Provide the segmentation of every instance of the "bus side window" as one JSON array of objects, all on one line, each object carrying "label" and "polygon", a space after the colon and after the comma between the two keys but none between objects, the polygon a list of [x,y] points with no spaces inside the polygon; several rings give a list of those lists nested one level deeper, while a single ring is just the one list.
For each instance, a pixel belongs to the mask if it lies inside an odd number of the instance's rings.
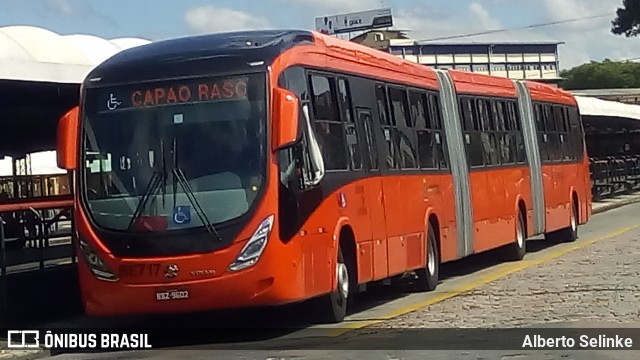
[{"label": "bus side window", "polygon": [[432,126],[435,130],[434,133],[436,146],[438,157],[439,168],[443,170],[449,169],[449,161],[447,157],[447,153],[445,151],[445,134],[442,125],[442,117],[440,109],[440,104],[439,95],[436,93],[428,93],[429,105],[429,112]]},{"label": "bus side window", "polygon": [[575,161],[578,159],[575,157],[574,146],[574,134],[571,125],[570,116],[571,118],[570,111],[570,107],[566,106],[563,109],[565,122],[565,126],[567,131],[567,151],[566,156],[567,160],[571,161]]},{"label": "bus side window", "polygon": [[551,162],[558,160],[559,145],[556,128],[556,121],[554,117],[553,109],[551,105],[545,104],[543,107],[544,114],[545,130],[545,134],[548,140],[548,160]]},{"label": "bus side window", "polygon": [[579,112],[577,107],[571,106],[569,110],[570,135],[572,146],[572,153],[573,159],[577,161],[582,159],[584,152],[584,148],[582,127],[580,121],[580,117]]},{"label": "bus side window", "polygon": [[549,146],[547,137],[545,132],[544,115],[543,109],[541,104],[535,102],[534,108],[534,112],[536,128],[536,132],[538,136],[538,142],[541,161],[544,163],[548,161]]},{"label": "bus side window", "polygon": [[389,111],[386,91],[385,90],[385,86],[378,84],[376,87],[376,97],[378,110],[378,114],[387,151],[387,155],[386,159],[387,169],[399,169],[399,155],[393,139],[393,131]]},{"label": "bus side window", "polygon": [[310,105],[307,86],[305,69],[300,67],[292,67],[285,70],[279,80],[279,86],[295,93],[299,98],[301,107],[300,112],[300,125],[302,129],[302,137],[299,143],[289,148],[280,151],[280,176],[281,184],[290,190],[305,190],[313,186],[319,182],[323,172],[318,169],[322,165],[316,163],[313,158],[309,146],[309,136],[312,136],[308,132],[309,125],[306,118],[304,109],[309,109]]},{"label": "bus side window", "polygon": [[289,67],[283,72],[279,79],[279,87],[286,89],[296,94],[300,100],[301,104],[309,101],[309,93],[307,85],[307,81],[304,67]]},{"label": "bus side window", "polygon": [[410,133],[414,131],[412,121],[409,113],[405,89],[389,88],[389,96],[391,103],[391,111],[393,122],[392,132],[395,143],[399,150],[400,160],[400,167],[403,169],[418,169],[418,164],[415,135]]},{"label": "bus side window", "polygon": [[481,126],[477,103],[474,98],[466,97],[461,97],[460,100],[461,111],[463,118],[463,125],[467,159],[471,167],[473,168],[484,167],[484,162],[482,144],[480,134]]},{"label": "bus side window", "polygon": [[493,112],[495,117],[497,130],[496,134],[499,147],[500,155],[502,164],[511,164],[515,163],[515,155],[514,157],[515,140],[510,132],[511,128],[511,124],[509,122],[509,118],[505,111],[505,102],[501,100],[498,100],[493,103]]},{"label": "bus side window", "polygon": [[369,160],[368,169],[371,171],[378,171],[378,150],[373,127],[373,124],[370,112],[368,110],[358,109],[357,114],[359,121],[362,125],[364,132],[365,139],[367,151],[369,155]]},{"label": "bus side window", "polygon": [[558,106],[560,126],[562,133],[560,134],[561,150],[562,148],[561,157],[561,161],[571,161],[571,144],[569,139],[570,135],[569,133],[568,116],[568,109],[564,106]]},{"label": "bus side window", "polygon": [[514,149],[516,156],[516,163],[527,163],[527,157],[523,130],[521,125],[520,114],[518,110],[518,106],[516,101],[508,101],[507,106],[509,115],[508,116],[510,122],[510,126],[514,135],[515,141]]},{"label": "bus side window", "polygon": [[410,110],[413,125],[414,124],[417,136],[418,151],[420,166],[423,169],[437,169],[435,135],[431,123],[431,118],[427,116],[428,112],[427,99],[426,94],[413,91],[409,91],[409,96]]},{"label": "bus side window", "polygon": [[334,79],[323,75],[312,74],[310,77],[313,111],[313,127],[323,155],[326,170],[348,170],[343,124],[340,118],[335,87]]},{"label": "bus side window", "polygon": [[353,117],[350,87],[348,81],[343,78],[338,78],[338,89],[339,97],[338,97],[340,105],[342,120],[345,124],[345,128],[347,151],[349,155],[351,170],[362,170],[362,156],[360,147],[360,143],[356,129],[356,125]]},{"label": "bus side window", "polygon": [[490,100],[483,99],[478,101],[481,109],[482,129],[482,140],[485,159],[485,165],[492,166],[500,166],[500,154],[498,153],[498,149],[495,132],[496,128],[492,111]]}]

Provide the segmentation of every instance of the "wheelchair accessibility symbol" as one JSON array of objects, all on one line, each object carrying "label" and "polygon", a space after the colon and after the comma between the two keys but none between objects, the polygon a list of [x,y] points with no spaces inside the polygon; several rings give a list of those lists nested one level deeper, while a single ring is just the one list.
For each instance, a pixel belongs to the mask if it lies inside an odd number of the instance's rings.
[{"label": "wheelchair accessibility symbol", "polygon": [[115,110],[119,107],[118,106],[122,105],[122,102],[117,99],[112,92],[111,94],[110,92],[110,96],[106,103],[107,103],[107,108],[110,110]]},{"label": "wheelchair accessibility symbol", "polygon": [[191,207],[189,206],[176,206],[173,210],[173,220],[175,223],[180,225],[185,224],[189,224],[191,221]]}]

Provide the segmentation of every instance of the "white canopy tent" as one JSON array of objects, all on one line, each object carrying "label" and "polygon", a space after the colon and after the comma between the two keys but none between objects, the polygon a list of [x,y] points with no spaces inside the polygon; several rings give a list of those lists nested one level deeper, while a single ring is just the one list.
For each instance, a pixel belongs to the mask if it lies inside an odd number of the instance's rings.
[{"label": "white canopy tent", "polygon": [[611,101],[602,100],[597,98],[589,97],[576,96],[576,98],[581,115],[586,116],[615,117],[620,118],[631,119],[640,121],[640,106]]},{"label": "white canopy tent", "polygon": [[[80,84],[93,68],[122,50],[150,43],[148,40],[137,38],[122,38],[110,40],[84,34],[62,35],[43,28],[28,26],[9,26],[0,28],[0,176],[11,174],[11,158],[4,159],[4,155],[21,156],[30,153],[55,149],[55,134],[58,118],[78,102]],[[33,173],[55,172],[55,157],[48,152],[32,158]]]},{"label": "white canopy tent", "polygon": [[591,157],[598,158],[613,156],[640,154],[640,114],[640,106],[605,100],[592,97],[576,96],[586,135],[587,148]]},{"label": "white canopy tent", "polygon": [[125,49],[149,43],[148,40],[136,38],[124,38],[108,40],[88,35],[60,35],[49,30],[37,27],[25,26],[0,27],[0,79],[9,80],[80,84],[84,78],[94,67],[115,54]]}]

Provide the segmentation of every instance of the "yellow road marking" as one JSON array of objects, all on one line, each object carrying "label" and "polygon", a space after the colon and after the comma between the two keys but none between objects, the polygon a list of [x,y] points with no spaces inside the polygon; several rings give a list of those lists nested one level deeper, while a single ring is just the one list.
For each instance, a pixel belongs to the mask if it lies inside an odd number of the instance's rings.
[{"label": "yellow road marking", "polygon": [[544,263],[593,244],[599,241],[612,238],[618,236],[635,229],[640,228],[640,225],[620,229],[607,235],[584,241],[580,241],[551,252],[539,258],[530,260],[525,260],[513,263],[505,263],[498,265],[496,269],[486,274],[475,280],[457,287],[447,292],[437,293],[422,301],[397,309],[379,317],[378,319],[372,320],[359,321],[355,323],[347,324],[338,329],[331,331],[328,336],[332,337],[336,337],[353,330],[359,329],[383,322],[408,313],[440,302],[456,296],[492,282],[513,273]]}]

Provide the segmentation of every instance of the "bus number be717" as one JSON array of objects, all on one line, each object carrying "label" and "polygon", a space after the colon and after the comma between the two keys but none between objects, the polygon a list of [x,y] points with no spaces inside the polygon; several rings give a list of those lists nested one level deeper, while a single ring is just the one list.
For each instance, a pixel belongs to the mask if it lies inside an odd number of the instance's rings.
[{"label": "bus number be717", "polygon": [[161,268],[161,264],[153,263],[155,264],[134,264],[120,265],[119,270],[119,277],[123,278],[128,277],[151,276],[159,276]]}]

